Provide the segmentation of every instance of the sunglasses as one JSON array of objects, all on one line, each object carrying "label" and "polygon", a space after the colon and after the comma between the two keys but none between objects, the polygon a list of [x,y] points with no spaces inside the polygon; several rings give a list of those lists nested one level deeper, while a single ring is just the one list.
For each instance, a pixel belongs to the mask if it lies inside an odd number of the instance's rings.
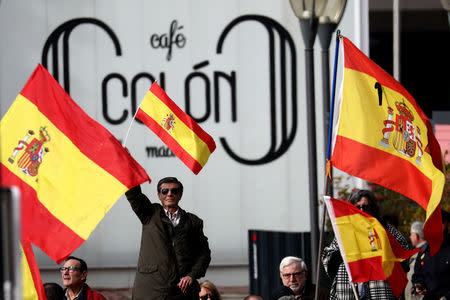
[{"label": "sunglasses", "polygon": [[355,205],[355,207],[359,209],[367,212],[368,210],[369,212],[370,206],[368,205]]},{"label": "sunglasses", "polygon": [[174,188],[170,189],[168,188],[164,188],[162,189],[161,190],[161,194],[166,195],[170,192],[175,195],[178,195],[181,191],[181,189],[179,188]]},{"label": "sunglasses", "polygon": [[69,266],[71,267],[60,267],[59,269],[61,273],[62,273],[67,270],[71,273],[77,270],[80,270],[80,268],[73,266]]},{"label": "sunglasses", "polygon": [[214,295],[209,294],[205,294],[207,295],[199,296],[199,298],[200,300],[204,300],[213,299],[211,300],[216,299],[212,296]]}]

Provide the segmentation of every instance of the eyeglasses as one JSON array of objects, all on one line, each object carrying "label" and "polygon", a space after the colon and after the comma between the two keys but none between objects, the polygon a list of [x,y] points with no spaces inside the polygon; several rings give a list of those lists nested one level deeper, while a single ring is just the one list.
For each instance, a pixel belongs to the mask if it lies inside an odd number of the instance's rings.
[{"label": "eyeglasses", "polygon": [[369,211],[370,206],[368,205],[355,205],[355,207],[361,210],[365,211]]},{"label": "eyeglasses", "polygon": [[209,299],[214,300],[214,296],[210,294],[205,294],[207,295],[199,296],[199,299],[202,300],[207,300]]},{"label": "eyeglasses", "polygon": [[174,188],[170,189],[168,188],[164,188],[160,190],[163,195],[167,195],[169,191],[173,194],[176,195],[180,193],[181,192],[180,188]]},{"label": "eyeglasses", "polygon": [[71,266],[69,267],[61,267],[60,266],[59,271],[62,273],[67,270],[71,273],[75,271],[76,270],[80,270],[80,268],[79,267]]},{"label": "eyeglasses", "polygon": [[290,276],[298,277],[306,271],[302,271],[300,272],[292,273],[288,273],[282,274],[282,277],[285,279],[289,279],[292,277]]}]

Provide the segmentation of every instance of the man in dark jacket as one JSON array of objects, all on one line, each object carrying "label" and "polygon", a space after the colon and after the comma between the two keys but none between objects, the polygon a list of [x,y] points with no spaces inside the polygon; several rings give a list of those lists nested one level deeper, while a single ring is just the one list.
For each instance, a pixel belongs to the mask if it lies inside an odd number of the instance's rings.
[{"label": "man in dark jacket", "polygon": [[162,204],[152,203],[141,191],[140,185],[126,192],[126,196],[132,208],[142,223],[141,245],[133,291],[132,299],[198,299],[198,294],[200,290],[197,280],[205,275],[211,259],[207,236],[203,232],[203,221],[195,215],[182,210],[178,205],[183,193],[183,185],[174,177],[166,177],[159,181],[157,187],[158,197]]},{"label": "man in dark jacket", "polygon": [[443,228],[443,240],[442,245],[438,252],[432,257],[430,255],[430,249],[428,244],[423,252],[418,253],[414,268],[414,273],[412,277],[412,281],[418,294],[424,295],[423,300],[427,300],[450,299],[450,214],[446,211],[442,210]]}]

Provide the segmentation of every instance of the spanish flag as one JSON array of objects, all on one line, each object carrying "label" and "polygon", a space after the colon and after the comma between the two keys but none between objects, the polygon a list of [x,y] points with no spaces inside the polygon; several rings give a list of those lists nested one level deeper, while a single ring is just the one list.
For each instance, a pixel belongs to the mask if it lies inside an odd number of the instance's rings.
[{"label": "spanish flag", "polygon": [[211,153],[215,150],[216,146],[213,138],[209,135],[188,115],[179,108],[168,96],[158,84],[154,82],[144,98],[135,116],[140,120],[158,136],[186,166],[190,168],[194,174],[198,174],[208,160]]},{"label": "spanish flag", "polygon": [[343,38],[342,42],[344,63],[343,86],[339,100],[335,106],[337,112],[334,122],[333,150],[331,160],[333,166],[349,174],[380,185],[404,195],[418,203],[426,212],[425,235],[430,245],[432,254],[437,252],[442,242],[442,225],[440,203],[445,181],[443,160],[439,145],[433,133],[430,121],[404,87],[366,56],[347,39]]},{"label": "spanish flag", "polygon": [[[2,186],[17,186],[21,191],[21,236],[23,248],[26,258],[32,252],[31,243],[37,246],[56,262],[60,263],[83,243],[112,206],[125,191],[150,179],[144,170],[121,145],[119,141],[98,123],[89,117],[71,98],[43,66],[38,65],[30,78],[0,123],[0,182]],[[30,267],[33,279],[40,274]]]},{"label": "spanish flag", "polygon": [[39,270],[37,263],[35,259],[34,253],[30,242],[23,240],[21,246],[21,259],[22,289],[22,295],[21,299],[25,300],[42,299],[46,299],[44,288],[40,275]]},{"label": "spanish flag", "polygon": [[331,198],[325,195],[324,198],[333,228],[348,275],[351,282],[362,282],[383,280],[387,280],[394,295],[398,297],[401,295],[407,283],[407,278],[401,266],[400,262],[408,258],[419,251],[419,249],[411,250],[404,249],[396,239],[381,225],[377,219],[361,211],[349,202]]}]

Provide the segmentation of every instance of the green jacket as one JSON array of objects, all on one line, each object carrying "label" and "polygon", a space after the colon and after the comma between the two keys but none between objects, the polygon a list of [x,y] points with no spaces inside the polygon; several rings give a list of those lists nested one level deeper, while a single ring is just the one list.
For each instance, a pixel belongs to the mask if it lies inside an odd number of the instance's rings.
[{"label": "green jacket", "polygon": [[[125,193],[132,208],[142,223],[142,233],[140,250],[132,298],[137,300],[142,299],[190,299],[183,296],[177,286],[181,277],[188,275],[195,280],[204,276],[211,260],[210,251],[207,238],[203,232],[203,221],[196,216],[181,209],[181,217],[179,225],[174,228],[160,204],[153,203],[141,192],[141,188],[138,186]],[[193,296],[198,300],[198,291],[192,291]],[[199,287],[195,281],[192,287]]]}]

